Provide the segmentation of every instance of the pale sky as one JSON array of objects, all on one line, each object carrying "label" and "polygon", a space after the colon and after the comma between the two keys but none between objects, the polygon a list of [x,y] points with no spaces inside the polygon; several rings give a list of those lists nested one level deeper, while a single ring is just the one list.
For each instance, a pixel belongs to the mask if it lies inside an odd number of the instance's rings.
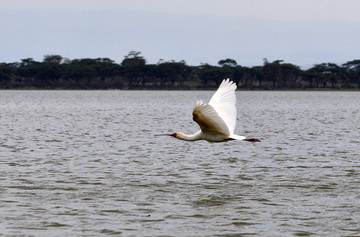
[{"label": "pale sky", "polygon": [[0,62],[11,62],[30,57],[41,61],[44,54],[59,54],[70,59],[90,57],[108,57],[118,62],[131,50],[141,51],[149,63],[156,63],[158,59],[173,60],[185,60],[191,65],[198,65],[202,63],[216,64],[217,61],[228,57],[237,60],[239,64],[250,65],[260,65],[264,57],[270,60],[282,59],[298,65],[307,65],[328,61],[338,63],[360,57],[360,5],[358,0],[50,0],[0,0]]},{"label": "pale sky", "polygon": [[203,14],[230,17],[248,17],[272,19],[287,20],[319,20],[330,19],[360,21],[360,5],[358,0],[50,0],[0,0],[0,9],[24,9],[28,10],[33,9],[79,9],[97,10],[114,9],[128,9],[154,11],[169,13],[175,13],[201,15]]}]

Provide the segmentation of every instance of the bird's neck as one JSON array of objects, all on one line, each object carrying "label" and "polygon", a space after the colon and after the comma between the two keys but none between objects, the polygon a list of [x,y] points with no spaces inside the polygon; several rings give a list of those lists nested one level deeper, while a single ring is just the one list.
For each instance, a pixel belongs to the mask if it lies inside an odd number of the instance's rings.
[{"label": "bird's neck", "polygon": [[177,132],[175,137],[182,140],[189,141],[193,141],[200,140],[202,139],[201,135],[201,131],[198,132],[194,134],[190,135],[189,135],[179,132]]}]

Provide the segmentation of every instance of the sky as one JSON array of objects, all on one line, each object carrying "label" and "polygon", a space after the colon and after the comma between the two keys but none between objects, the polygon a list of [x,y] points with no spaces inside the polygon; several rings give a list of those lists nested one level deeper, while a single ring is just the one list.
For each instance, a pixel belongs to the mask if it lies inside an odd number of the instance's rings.
[{"label": "sky", "polygon": [[148,63],[157,63],[160,59],[177,61],[184,60],[190,65],[198,65],[205,63],[216,65],[219,60],[227,58],[235,59],[240,65],[251,66],[262,65],[264,57],[271,61],[279,59],[305,67],[324,62],[343,63],[360,57],[360,4],[357,0],[184,0],[30,0],[0,0],[0,62],[17,62],[28,57],[41,62],[45,54],[58,54],[69,59],[108,57],[119,63],[132,50],[141,52]]}]

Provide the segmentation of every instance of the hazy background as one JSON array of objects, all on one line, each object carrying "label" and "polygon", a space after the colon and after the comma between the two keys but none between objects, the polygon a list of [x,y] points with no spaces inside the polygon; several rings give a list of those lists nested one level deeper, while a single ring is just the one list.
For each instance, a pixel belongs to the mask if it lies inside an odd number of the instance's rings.
[{"label": "hazy background", "polygon": [[159,59],[180,61],[184,60],[190,65],[198,65],[202,63],[216,64],[220,59],[229,58],[235,59],[240,65],[250,66],[261,65],[264,57],[270,61],[281,59],[291,63],[306,67],[316,63],[331,62],[340,64],[360,57],[360,3],[355,0],[285,0],[170,0],[124,0],[120,1],[112,0],[66,0],[56,1],[34,0],[0,0],[0,62],[14,62],[29,57],[42,61],[44,54],[58,54],[69,59],[108,57],[119,63],[130,50],[141,51],[148,63],[157,63]]}]

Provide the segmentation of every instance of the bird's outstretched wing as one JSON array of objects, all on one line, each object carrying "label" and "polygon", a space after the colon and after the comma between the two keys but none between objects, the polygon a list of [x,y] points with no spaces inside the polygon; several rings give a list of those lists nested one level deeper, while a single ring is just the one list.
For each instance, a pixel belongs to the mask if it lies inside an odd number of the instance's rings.
[{"label": "bird's outstretched wing", "polygon": [[228,127],[224,121],[219,115],[217,111],[214,109],[212,105],[204,103],[200,100],[201,101],[197,101],[195,107],[193,111],[193,119],[200,127],[203,133],[213,133],[220,134],[226,137],[230,135],[230,131],[229,131]]},{"label": "bird's outstretched wing", "polygon": [[236,124],[236,118],[237,114],[236,107],[236,98],[235,91],[237,87],[235,83],[229,80],[229,78],[223,80],[218,89],[215,93],[210,100],[208,104],[212,106],[215,110],[216,111],[218,116],[224,121],[227,127],[230,134],[234,134],[234,132]]}]

